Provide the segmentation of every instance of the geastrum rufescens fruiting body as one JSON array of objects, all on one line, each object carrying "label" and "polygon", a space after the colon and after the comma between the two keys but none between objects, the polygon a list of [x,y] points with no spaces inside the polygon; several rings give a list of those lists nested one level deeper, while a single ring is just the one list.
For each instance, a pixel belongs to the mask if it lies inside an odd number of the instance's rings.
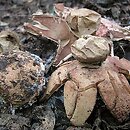
[{"label": "geastrum rufescens fruiting body", "polygon": [[[128,118],[130,111],[130,87],[128,82],[126,78],[122,72],[128,71],[123,66],[125,62],[122,60],[120,60],[116,57],[112,57],[108,56],[110,52],[110,46],[108,46],[112,43],[107,39],[99,37],[92,36],[87,39],[87,40],[82,38],[78,39],[72,46],[71,49],[72,49],[72,53],[77,60],[68,61],[61,65],[58,69],[53,72],[49,80],[47,88],[45,95],[45,99],[49,97],[63,85],[64,85],[64,104],[67,116],[69,118],[73,125],[78,126],[79,126],[83,125],[92,112],[95,105],[98,90],[103,100],[107,107],[113,115],[114,116],[121,122]],[[126,64],[130,64],[129,60]],[[123,70],[125,71],[120,71]]]}]

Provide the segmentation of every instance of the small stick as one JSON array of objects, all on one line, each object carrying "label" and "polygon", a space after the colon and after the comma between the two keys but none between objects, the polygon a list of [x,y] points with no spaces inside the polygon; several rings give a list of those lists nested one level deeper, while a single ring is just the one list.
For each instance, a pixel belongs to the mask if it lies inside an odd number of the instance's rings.
[{"label": "small stick", "polygon": [[111,57],[114,57],[114,49],[113,42],[110,47],[111,51],[110,53]]},{"label": "small stick", "polygon": [[56,67],[59,67],[62,63],[66,61],[70,58],[72,57],[72,53],[71,53],[68,55],[63,59],[62,59]]}]

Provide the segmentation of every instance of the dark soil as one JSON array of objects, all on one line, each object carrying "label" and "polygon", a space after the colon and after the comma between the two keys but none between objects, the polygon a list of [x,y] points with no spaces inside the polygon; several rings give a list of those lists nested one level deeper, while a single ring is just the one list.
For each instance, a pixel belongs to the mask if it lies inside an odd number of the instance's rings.
[{"label": "dark soil", "polygon": [[[45,62],[45,63],[49,65],[55,54],[57,48],[56,44],[51,41],[47,39],[30,35],[23,29],[24,22],[28,22],[30,19],[32,14],[39,9],[43,10],[43,12],[51,12],[54,3],[60,2],[64,2],[66,6],[72,7],[76,6],[81,7],[92,9],[100,13],[104,17],[108,17],[114,20],[123,26],[130,26],[130,1],[128,0],[70,0],[16,0],[0,0],[0,30],[8,29],[9,28],[15,31],[19,34],[21,43],[21,50],[26,50],[32,53],[39,55]],[[39,113],[45,113],[40,109],[36,107],[40,105],[40,106],[44,107],[45,105],[49,106],[49,111],[52,110],[54,114],[52,118],[56,120],[54,130],[65,130],[71,125],[69,121],[66,116],[63,103],[63,88],[62,88],[53,95],[47,103],[43,103],[37,102],[32,106],[25,108],[26,107],[16,110],[16,115],[12,115],[9,113],[0,113],[0,130],[42,130],[41,123],[45,117],[39,118]],[[109,111],[106,107],[99,95],[98,95],[96,104],[94,110],[84,126],[87,130],[87,128],[91,128],[93,130],[130,130],[130,118],[126,121],[121,124],[111,115]],[[115,54],[121,57],[125,57],[130,60],[130,42],[122,40],[122,41],[115,42],[114,50],[115,48]],[[48,78],[52,72],[56,68],[51,67],[49,71],[46,75]],[[49,127],[45,129],[45,130],[49,130]],[[1,63],[0,66],[1,68]]]}]

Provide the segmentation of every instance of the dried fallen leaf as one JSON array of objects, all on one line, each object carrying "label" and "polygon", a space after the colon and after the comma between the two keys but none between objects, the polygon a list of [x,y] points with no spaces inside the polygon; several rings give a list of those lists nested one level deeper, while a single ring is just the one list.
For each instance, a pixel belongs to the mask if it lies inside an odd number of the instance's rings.
[{"label": "dried fallen leaf", "polygon": [[107,20],[109,19],[101,18],[101,23],[96,33],[97,36],[101,36],[104,37],[108,36],[113,40],[117,41],[122,39],[129,40],[130,40],[130,33],[129,29],[119,26],[118,24],[113,21]]}]

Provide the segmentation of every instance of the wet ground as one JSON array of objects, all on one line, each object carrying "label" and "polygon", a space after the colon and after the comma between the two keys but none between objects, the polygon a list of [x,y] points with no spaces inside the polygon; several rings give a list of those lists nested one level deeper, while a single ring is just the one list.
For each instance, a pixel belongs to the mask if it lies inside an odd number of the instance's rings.
[{"label": "wet ground", "polygon": [[[30,52],[38,55],[46,62],[48,62],[48,59],[52,60],[55,54],[57,46],[49,40],[47,39],[30,35],[23,29],[24,22],[28,22],[30,19],[32,14],[36,12],[39,9],[43,10],[43,12],[51,12],[54,2],[64,2],[66,6],[73,7],[77,6],[80,7],[85,7],[94,10],[98,12],[104,17],[108,17],[114,20],[123,26],[130,26],[130,0],[90,0],[92,1],[86,0],[72,0],[70,3],[70,0],[3,0],[5,1],[0,0],[0,30],[2,30],[10,28],[18,33],[20,37],[21,45],[21,50],[26,50]],[[64,130],[68,129],[73,130],[73,128],[67,128],[71,125],[69,121],[66,116],[63,103],[63,87],[58,92],[53,95],[48,102],[44,103],[38,102],[31,106],[29,106],[16,110],[16,115],[13,115],[6,111],[1,111],[0,118],[0,130],[52,130],[54,126],[54,130]],[[125,122],[119,124],[110,113],[102,101],[99,95],[96,104],[94,110],[83,128],[75,128],[75,130],[106,130],[130,130],[130,118]],[[129,41],[121,41],[115,42],[115,54],[121,57],[125,57],[130,60],[130,45]],[[55,68],[51,67],[49,71],[46,75],[47,78]]]}]

